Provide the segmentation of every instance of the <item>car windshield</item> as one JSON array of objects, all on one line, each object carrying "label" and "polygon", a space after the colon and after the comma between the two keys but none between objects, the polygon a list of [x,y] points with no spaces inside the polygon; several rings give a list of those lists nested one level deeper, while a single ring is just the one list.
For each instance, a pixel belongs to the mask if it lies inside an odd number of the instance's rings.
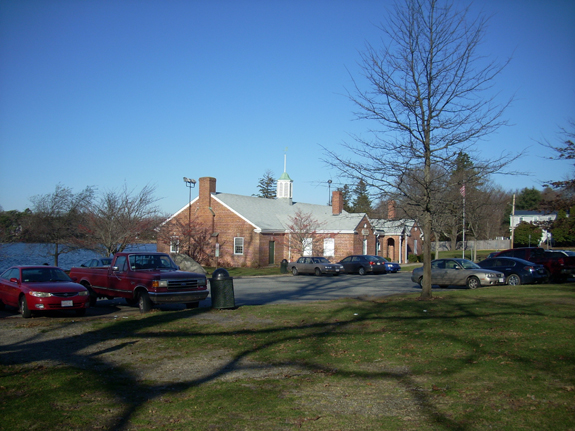
[{"label": "car windshield", "polygon": [[27,269],[22,269],[22,280],[25,282],[44,282],[67,281],[72,281],[68,275],[59,268],[29,268]]},{"label": "car windshield", "polygon": [[458,259],[457,262],[465,269],[481,269],[481,267],[475,263],[469,260],[465,259]]},{"label": "car windshield", "polygon": [[175,268],[172,261],[168,255],[136,255],[129,255],[130,266],[134,269],[173,269]]}]

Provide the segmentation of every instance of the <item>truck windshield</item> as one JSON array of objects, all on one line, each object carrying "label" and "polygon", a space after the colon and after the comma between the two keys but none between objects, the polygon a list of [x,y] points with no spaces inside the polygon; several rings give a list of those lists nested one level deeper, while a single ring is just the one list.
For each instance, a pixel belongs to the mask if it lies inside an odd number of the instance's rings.
[{"label": "truck windshield", "polygon": [[130,255],[129,258],[130,266],[132,270],[147,269],[155,270],[156,269],[176,269],[171,259],[168,255],[145,255],[139,254],[137,255]]}]

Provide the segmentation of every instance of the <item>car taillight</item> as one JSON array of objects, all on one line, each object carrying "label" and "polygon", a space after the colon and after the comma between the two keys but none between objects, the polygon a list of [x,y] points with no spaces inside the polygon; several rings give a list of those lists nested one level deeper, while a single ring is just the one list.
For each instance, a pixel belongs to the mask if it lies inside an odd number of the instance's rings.
[{"label": "car taillight", "polygon": [[536,269],[532,266],[525,266],[524,269],[527,271],[532,272]]},{"label": "car taillight", "polygon": [[376,262],[372,261],[370,261],[369,264],[373,266],[374,265],[376,265]]}]

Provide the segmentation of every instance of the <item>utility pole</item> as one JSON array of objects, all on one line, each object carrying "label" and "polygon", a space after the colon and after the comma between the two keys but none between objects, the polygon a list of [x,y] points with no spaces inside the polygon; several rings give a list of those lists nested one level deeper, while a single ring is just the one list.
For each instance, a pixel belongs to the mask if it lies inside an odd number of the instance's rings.
[{"label": "utility pole", "polygon": [[182,177],[186,185],[189,189],[188,215],[188,254],[190,257],[191,253],[191,190],[196,184],[196,180],[194,179],[190,179],[186,177]]}]

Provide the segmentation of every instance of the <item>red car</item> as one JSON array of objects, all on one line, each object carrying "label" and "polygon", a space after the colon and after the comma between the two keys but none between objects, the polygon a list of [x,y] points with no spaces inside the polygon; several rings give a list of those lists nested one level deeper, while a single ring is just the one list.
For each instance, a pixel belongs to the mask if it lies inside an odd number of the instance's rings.
[{"label": "red car", "polygon": [[34,313],[39,311],[62,310],[74,310],[78,316],[83,316],[89,304],[89,297],[88,290],[83,286],[76,283],[60,268],[48,266],[14,266],[4,271],[0,276],[0,310],[6,305],[17,307],[23,318],[29,318]]}]

